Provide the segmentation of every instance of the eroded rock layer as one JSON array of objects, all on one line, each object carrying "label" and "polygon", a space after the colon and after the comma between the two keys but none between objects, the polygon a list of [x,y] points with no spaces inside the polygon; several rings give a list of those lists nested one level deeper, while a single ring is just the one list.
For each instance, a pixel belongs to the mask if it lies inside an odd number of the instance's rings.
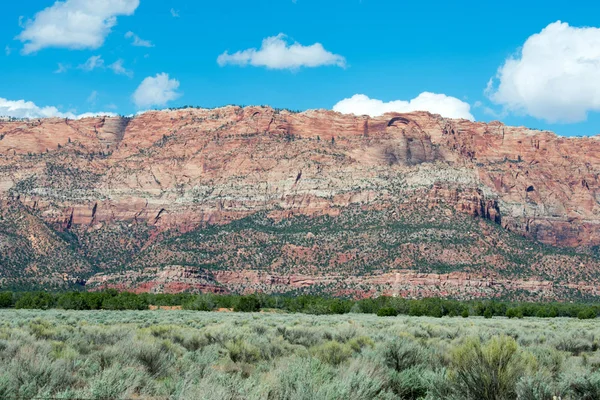
[{"label": "eroded rock layer", "polygon": [[[109,285],[140,290],[285,291],[315,289],[357,295],[384,293],[459,296],[500,295],[525,291],[566,298],[577,292],[593,295],[599,278],[595,251],[600,242],[598,199],[600,162],[600,144],[597,138],[562,138],[550,132],[443,118],[429,113],[391,114],[376,118],[352,116],[322,110],[294,113],[265,107],[229,107],[217,109],[186,109],[145,113],[133,118],[90,118],[77,121],[58,119],[0,122],[0,248],[7,249],[0,258],[0,277],[4,285],[58,284],[80,282],[94,288]],[[42,225],[61,261],[55,268],[48,249],[43,255],[28,232],[13,229],[20,214]],[[299,244],[299,237],[311,235],[319,239],[310,248]],[[323,221],[348,231],[320,233]],[[41,279],[39,262],[48,259],[44,268],[54,271]],[[510,243],[524,248],[503,250],[501,243]],[[281,224],[299,233],[277,232]],[[249,279],[247,285],[231,277],[240,275]],[[517,260],[511,253],[526,252]],[[236,230],[240,220],[249,225]],[[264,247],[274,254],[266,258]]]}]

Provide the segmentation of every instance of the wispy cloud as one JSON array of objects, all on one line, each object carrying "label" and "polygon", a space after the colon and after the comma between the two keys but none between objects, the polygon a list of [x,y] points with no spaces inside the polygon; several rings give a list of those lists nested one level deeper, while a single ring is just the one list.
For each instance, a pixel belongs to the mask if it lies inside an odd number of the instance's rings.
[{"label": "wispy cloud", "polygon": [[109,65],[109,67],[115,74],[120,75],[124,75],[129,77],[133,77],[133,71],[129,70],[124,67],[124,62],[121,58],[115,62]]},{"label": "wispy cloud", "polygon": [[473,108],[479,109],[483,111],[483,113],[499,120],[506,118],[508,116],[508,112],[505,108],[498,111],[497,111],[485,104],[481,101],[475,101],[477,102],[473,103]]},{"label": "wispy cloud", "polygon": [[67,72],[70,67],[70,65],[65,65],[61,63],[58,63],[58,67],[57,68],[54,72],[54,73],[58,74]]},{"label": "wispy cloud", "polygon": [[174,10],[176,9],[172,8],[170,10],[171,15],[175,18],[179,18],[180,16],[179,10]]},{"label": "wispy cloud", "polygon": [[5,55],[8,56],[11,54],[12,50],[7,44],[5,47]]},{"label": "wispy cloud", "polygon": [[93,106],[95,106],[97,98],[98,98],[98,92],[95,90],[91,92],[91,93],[85,101]]},{"label": "wispy cloud", "polygon": [[96,55],[98,56],[93,56],[88,59],[85,63],[78,66],[77,68],[81,69],[85,71],[91,71],[97,68],[104,68],[104,61],[100,55]]},{"label": "wispy cloud", "polygon": [[130,43],[134,46],[143,47],[154,47],[154,46],[150,41],[141,39],[140,37],[131,31],[130,31],[125,34],[125,38],[130,39],[132,39],[132,43]]}]

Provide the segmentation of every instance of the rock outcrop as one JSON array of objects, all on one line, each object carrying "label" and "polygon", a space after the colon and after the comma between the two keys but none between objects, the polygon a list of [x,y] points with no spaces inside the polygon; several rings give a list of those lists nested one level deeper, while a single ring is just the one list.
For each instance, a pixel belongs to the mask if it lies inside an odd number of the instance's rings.
[{"label": "rock outcrop", "polygon": [[[0,122],[0,197],[3,208],[20,207],[60,234],[83,266],[72,276],[95,282],[92,272],[110,274],[119,270],[156,268],[147,252],[158,247],[163,257],[174,250],[159,247],[185,234],[225,225],[262,212],[271,221],[284,221],[295,218],[337,218],[352,207],[368,212],[396,209],[401,215],[409,205],[418,207],[410,212],[427,215],[430,220],[440,219],[440,213],[457,213],[496,224],[510,234],[560,248],[569,248],[571,253],[587,258],[579,268],[595,272],[595,251],[600,242],[600,210],[598,205],[600,161],[600,143],[597,138],[563,138],[549,132],[506,126],[498,122],[484,123],[447,119],[424,112],[385,115],[381,117],[353,116],[320,109],[297,113],[265,107],[226,107],[218,109],[188,109],[148,112],[132,118],[102,117],[78,120],[52,119]],[[393,265],[381,258],[380,273],[402,270],[411,263]],[[519,278],[536,278],[537,271],[519,271]],[[273,266],[255,265],[251,274]],[[339,249],[331,248],[330,252],[343,256],[342,242]],[[218,287],[227,287],[228,283],[217,277]],[[239,271],[240,264],[221,268]],[[490,256],[490,269],[496,266]],[[323,265],[313,262],[317,271]]]}]

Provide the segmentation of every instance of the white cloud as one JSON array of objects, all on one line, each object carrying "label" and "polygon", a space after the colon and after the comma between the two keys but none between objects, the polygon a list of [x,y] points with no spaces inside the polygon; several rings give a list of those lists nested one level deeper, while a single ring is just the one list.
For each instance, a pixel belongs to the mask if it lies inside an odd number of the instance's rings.
[{"label": "white cloud", "polygon": [[62,73],[67,72],[70,67],[70,65],[65,65],[61,63],[58,63],[58,67],[57,68],[54,72],[54,73],[58,74]]},{"label": "white cloud", "polygon": [[12,50],[7,44],[5,47],[5,52],[6,56],[9,56],[11,54]]},{"label": "white cloud", "polygon": [[113,117],[118,115],[116,113],[108,112],[86,112],[88,113],[84,113],[76,115],[72,119],[80,120],[79,119],[96,117],[100,116],[104,116]]},{"label": "white cloud", "polygon": [[142,107],[163,106],[167,104],[170,101],[177,99],[180,95],[177,90],[181,84],[175,79],[170,79],[168,73],[161,73],[153,77],[148,77],[143,80],[132,96],[133,100],[137,107],[142,108]]},{"label": "white cloud", "polygon": [[91,71],[97,68],[104,68],[104,61],[99,54],[98,56],[93,56],[88,59],[85,63],[78,66],[79,69],[82,69],[86,71]]},{"label": "white cloud", "polygon": [[123,66],[124,60],[120,59],[113,63],[113,64],[109,65],[109,67],[115,74],[120,75],[124,75],[129,77],[133,77],[133,71],[129,70],[128,70]]},{"label": "white cloud", "polygon": [[174,10],[176,9],[172,8],[171,7],[170,12],[172,16],[172,17],[176,18],[180,17],[179,10]]},{"label": "white cloud", "polygon": [[499,69],[495,78],[488,83],[486,93],[492,101],[505,107],[508,111],[525,114],[551,122],[576,122],[586,120],[588,111],[600,111],[600,29],[591,27],[579,28],[558,21],[550,24],[540,32],[529,37],[516,55],[509,57]]},{"label": "white cloud", "polygon": [[17,118],[33,118],[31,119],[54,117],[74,119],[103,115],[110,116],[115,116],[116,114],[108,112],[98,112],[79,114],[75,114],[71,112],[62,113],[56,107],[52,106],[40,107],[31,101],[19,100],[13,101],[2,98],[0,98],[0,116],[5,116]]},{"label": "white cloud", "polygon": [[378,116],[388,112],[396,112],[403,113],[415,111],[427,111],[435,114],[439,114],[447,118],[461,118],[470,120],[474,120],[473,116],[470,112],[470,105],[454,97],[428,92],[423,92],[413,99],[408,101],[399,100],[387,102],[371,98],[362,94],[357,94],[351,97],[343,100],[334,105],[333,110],[339,112],[347,114]]},{"label": "white cloud", "polygon": [[131,31],[129,31],[125,34],[125,38],[130,39],[134,39],[132,40],[132,44],[133,46],[144,47],[154,47],[154,45],[149,41],[141,39],[140,37]]},{"label": "white cloud", "polygon": [[23,54],[29,54],[49,47],[75,49],[96,49],[103,45],[105,39],[117,22],[117,16],[126,15],[132,15],[139,5],[139,0],[68,0],[64,1],[57,1],[51,6],[37,13],[33,19],[25,22],[20,18],[20,26],[24,29],[16,38],[24,43]]},{"label": "white cloud", "polygon": [[303,67],[336,66],[344,68],[346,65],[346,61],[344,57],[325,50],[322,44],[318,43],[308,46],[304,46],[296,42],[292,44],[288,43],[286,35],[280,34],[278,35],[264,39],[260,49],[253,48],[230,54],[226,51],[218,57],[217,61],[220,66],[230,64],[242,66],[249,65],[259,67],[265,67],[271,69],[296,69]]}]

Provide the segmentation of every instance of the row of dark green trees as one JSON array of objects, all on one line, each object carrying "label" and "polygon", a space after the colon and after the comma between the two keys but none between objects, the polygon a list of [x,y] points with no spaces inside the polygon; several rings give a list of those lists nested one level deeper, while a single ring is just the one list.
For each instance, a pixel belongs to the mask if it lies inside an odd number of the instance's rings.
[{"label": "row of dark green trees", "polygon": [[568,317],[583,319],[596,318],[600,313],[600,305],[576,303],[516,303],[490,300],[486,301],[463,301],[433,298],[417,299],[408,299],[382,296],[377,298],[355,300],[302,295],[298,296],[268,295],[263,294],[241,295],[191,294],[160,294],[119,292],[114,289],[100,292],[78,292],[58,293],[36,292],[0,292],[0,308],[36,309],[101,310],[147,310],[151,305],[160,306],[180,306],[187,310],[210,311],[218,309],[230,309],[243,312],[257,312],[263,309],[279,310],[292,313],[325,314],[368,313],[384,317],[401,315],[442,317],[446,316],[455,317],[483,316],[489,318],[497,316],[505,316],[510,318],[537,317],[545,318]]}]

